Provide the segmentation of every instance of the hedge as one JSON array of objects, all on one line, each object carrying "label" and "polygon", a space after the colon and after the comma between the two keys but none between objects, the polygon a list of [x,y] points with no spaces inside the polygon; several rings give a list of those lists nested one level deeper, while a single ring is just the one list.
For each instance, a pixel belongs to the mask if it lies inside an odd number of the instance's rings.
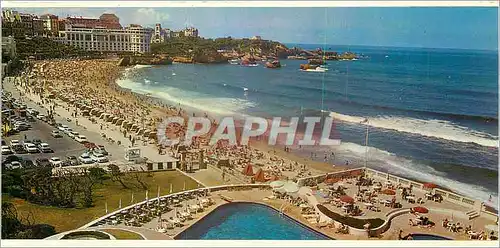
[{"label": "hedge", "polygon": [[320,204],[316,205],[320,211],[327,216],[336,221],[354,228],[360,229],[364,229],[364,226],[367,222],[370,223],[370,228],[376,228],[381,226],[385,221],[379,218],[373,219],[360,219],[352,217],[342,215],[331,211],[326,207]]}]

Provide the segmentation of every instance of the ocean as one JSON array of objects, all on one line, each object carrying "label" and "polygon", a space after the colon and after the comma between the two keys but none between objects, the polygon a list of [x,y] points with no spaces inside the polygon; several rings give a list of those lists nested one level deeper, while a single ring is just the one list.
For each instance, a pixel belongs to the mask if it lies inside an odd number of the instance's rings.
[{"label": "ocean", "polygon": [[[363,166],[366,160],[369,167],[426,182],[432,182],[473,198],[487,201],[492,196],[494,207],[498,202],[498,51],[435,49],[331,46],[301,44],[302,48],[313,49],[319,47],[327,50],[355,52],[364,56],[357,61],[327,61],[329,70],[325,73],[299,71],[299,65],[306,61],[290,60],[281,60],[283,67],[279,69],[268,69],[261,65],[257,67],[245,67],[227,64],[220,65],[178,64],[166,66],[139,66],[124,78],[118,81],[119,86],[141,93],[147,93],[173,104],[179,104],[186,108],[221,116],[255,116],[270,117],[311,116],[328,115],[335,118],[336,129],[342,141],[341,146],[327,147],[303,147],[294,151],[308,157],[315,152],[317,160],[324,160],[323,154],[328,154],[327,161],[334,164],[356,167]],[[365,146],[367,124],[369,132],[368,150]],[[360,123],[367,118],[368,123]]]}]

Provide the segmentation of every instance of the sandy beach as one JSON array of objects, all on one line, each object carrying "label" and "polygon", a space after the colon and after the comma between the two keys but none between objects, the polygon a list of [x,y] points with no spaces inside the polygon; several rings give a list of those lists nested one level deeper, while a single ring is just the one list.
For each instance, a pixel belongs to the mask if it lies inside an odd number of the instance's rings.
[{"label": "sandy beach", "polygon": [[[120,131],[131,143],[122,146],[133,146],[138,143],[146,143],[162,154],[168,152],[172,153],[172,149],[160,145],[155,141],[157,127],[162,119],[172,116],[179,116],[186,119],[195,114],[187,111],[180,106],[173,106],[147,95],[132,92],[119,86],[116,81],[128,73],[136,73],[132,67],[127,68],[118,66],[118,60],[109,59],[107,60],[62,60],[38,61],[33,64],[32,68],[24,73],[24,79],[20,80],[18,87],[27,93],[31,93],[39,96],[43,104],[58,106],[58,102],[52,99],[61,100],[68,105],[67,109],[75,119],[84,116],[93,123],[100,123],[101,135],[106,135],[106,130]],[[229,168],[226,172],[247,181],[251,179],[241,173],[247,164],[252,163],[255,173],[259,168],[264,171],[266,178],[285,178],[292,179],[301,176],[313,175],[345,169],[344,167],[316,161],[309,158],[299,156],[291,152],[284,151],[283,147],[267,145],[264,141],[252,141],[249,147],[239,148],[234,146],[214,147],[208,145],[208,136],[203,136],[187,148],[194,160],[197,152],[201,149],[210,154],[228,158],[234,162],[233,169]],[[183,137],[186,126],[172,126],[167,127],[166,136]],[[114,128],[110,122],[102,122],[97,118],[91,115],[95,112],[99,113],[95,116],[109,114],[108,118],[115,118],[121,120],[122,124]],[[209,114],[209,119],[215,119]],[[82,111],[81,105],[85,106]]]}]

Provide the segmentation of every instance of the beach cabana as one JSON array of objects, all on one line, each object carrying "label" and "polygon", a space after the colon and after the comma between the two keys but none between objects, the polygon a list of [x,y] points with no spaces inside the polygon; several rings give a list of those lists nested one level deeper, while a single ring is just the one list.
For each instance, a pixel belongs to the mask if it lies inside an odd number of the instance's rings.
[{"label": "beach cabana", "polygon": [[219,159],[218,164],[217,162],[217,167],[231,167],[231,165],[229,159],[225,158],[223,159]]},{"label": "beach cabana", "polygon": [[418,207],[413,207],[412,210],[417,213],[422,213],[424,214],[429,212],[430,211],[426,208],[421,206],[416,206]]},{"label": "beach cabana", "polygon": [[255,177],[253,177],[256,182],[264,182],[266,181],[264,173],[265,172],[261,169],[259,169],[255,175],[253,176]]},{"label": "beach cabana", "polygon": [[381,191],[382,194],[389,195],[394,195],[397,193],[393,190],[389,189],[385,189]]},{"label": "beach cabana", "polygon": [[351,203],[350,204],[354,203],[354,199],[351,197],[347,195],[344,195],[340,197],[340,201],[347,203]]},{"label": "beach cabana", "polygon": [[253,170],[253,166],[251,164],[247,164],[245,168],[243,169],[242,173],[247,176],[253,176],[254,174]]}]

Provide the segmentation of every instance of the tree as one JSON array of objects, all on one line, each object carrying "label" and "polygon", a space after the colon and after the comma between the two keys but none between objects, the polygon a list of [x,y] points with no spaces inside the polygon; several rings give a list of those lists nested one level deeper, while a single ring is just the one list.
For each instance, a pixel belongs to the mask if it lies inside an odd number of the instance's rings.
[{"label": "tree", "polygon": [[111,180],[114,182],[118,182],[121,184],[123,188],[128,189],[129,187],[124,183],[123,178],[124,173],[122,172],[118,166],[114,164],[107,165],[111,175]]},{"label": "tree", "polygon": [[56,234],[56,230],[53,226],[45,224],[34,224],[34,220],[30,219],[30,216],[24,218],[18,214],[16,207],[12,203],[8,202],[2,202],[2,239],[42,239],[52,235]]}]

